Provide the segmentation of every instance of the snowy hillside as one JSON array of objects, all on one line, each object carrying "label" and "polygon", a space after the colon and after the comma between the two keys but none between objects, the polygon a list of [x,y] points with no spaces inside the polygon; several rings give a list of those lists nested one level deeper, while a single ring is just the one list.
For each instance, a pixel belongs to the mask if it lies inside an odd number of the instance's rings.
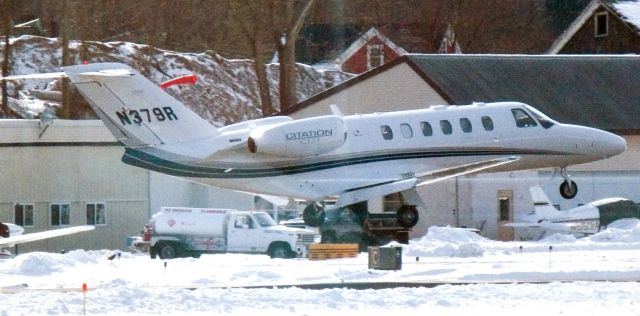
[{"label": "snowy hillside", "polygon": [[[175,77],[193,73],[199,78],[195,86],[171,87],[168,92],[189,106],[200,115],[218,126],[262,116],[259,105],[259,96],[252,60],[229,60],[211,52],[197,53],[180,53],[158,49],[150,46],[124,42],[86,42],[86,49],[90,57],[88,62],[121,62],[130,65],[155,82],[160,83]],[[61,47],[58,39],[29,36],[23,36],[11,41],[10,73],[14,75],[60,71],[61,63]],[[351,77],[352,75],[333,70],[319,69],[299,64],[298,70],[298,99],[303,100],[323,90]],[[9,94],[21,102],[11,102],[13,106],[28,106],[27,98],[19,96],[19,92],[35,89],[57,90],[57,84],[44,81],[30,81],[9,85]],[[272,97],[274,104],[278,105],[278,64],[269,64],[268,71]],[[83,48],[79,41],[71,41],[70,50],[76,64],[82,63],[80,52]],[[39,111],[35,105],[31,113]]]}]

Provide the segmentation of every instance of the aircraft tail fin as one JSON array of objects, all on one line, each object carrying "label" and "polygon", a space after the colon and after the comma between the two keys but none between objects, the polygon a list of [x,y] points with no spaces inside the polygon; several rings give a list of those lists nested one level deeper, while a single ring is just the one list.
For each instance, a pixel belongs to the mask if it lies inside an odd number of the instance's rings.
[{"label": "aircraft tail fin", "polygon": [[539,220],[549,219],[555,217],[559,211],[555,208],[549,199],[540,186],[533,186],[529,188],[534,205],[534,210],[536,215]]},{"label": "aircraft tail fin", "polygon": [[177,144],[210,138],[220,134],[216,128],[131,67],[117,63],[98,63],[92,64],[63,67],[63,71],[118,140],[126,146],[132,147],[154,145]]}]

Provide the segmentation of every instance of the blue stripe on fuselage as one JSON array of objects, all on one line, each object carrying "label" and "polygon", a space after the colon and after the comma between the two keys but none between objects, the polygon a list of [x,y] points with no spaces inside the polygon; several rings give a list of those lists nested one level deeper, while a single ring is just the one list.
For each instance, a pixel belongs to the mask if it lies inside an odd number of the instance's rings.
[{"label": "blue stripe on fuselage", "polygon": [[569,153],[511,148],[471,148],[462,150],[458,149],[454,150],[450,148],[434,148],[416,151],[407,150],[389,153],[388,151],[370,152],[365,154],[333,156],[327,156],[322,158],[289,160],[281,162],[261,162],[237,164],[222,162],[214,162],[207,165],[203,162],[195,159],[191,159],[159,150],[141,150],[127,147],[121,161],[131,165],[175,176],[205,178],[246,178],[269,177],[295,174],[361,164],[385,161],[412,159],[472,156],[489,156],[536,155],[568,155]]}]

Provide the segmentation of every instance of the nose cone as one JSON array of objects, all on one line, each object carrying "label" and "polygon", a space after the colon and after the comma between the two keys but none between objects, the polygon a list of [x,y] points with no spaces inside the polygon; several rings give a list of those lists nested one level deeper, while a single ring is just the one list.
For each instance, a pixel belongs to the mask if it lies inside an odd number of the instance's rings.
[{"label": "nose cone", "polygon": [[611,157],[622,153],[626,150],[627,146],[625,139],[617,135],[610,133],[606,132],[602,132],[601,140],[599,143],[599,148],[598,152],[604,157]]}]

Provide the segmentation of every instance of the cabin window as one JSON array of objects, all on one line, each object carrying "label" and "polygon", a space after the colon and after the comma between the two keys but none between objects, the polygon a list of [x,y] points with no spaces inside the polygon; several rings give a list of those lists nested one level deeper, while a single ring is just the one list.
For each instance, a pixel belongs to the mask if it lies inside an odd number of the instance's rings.
[{"label": "cabin window", "polygon": [[420,125],[422,132],[423,135],[426,136],[432,136],[433,134],[433,130],[431,124],[427,122],[421,122]]},{"label": "cabin window", "polygon": [[462,129],[464,133],[468,133],[472,132],[472,125],[469,119],[467,118],[461,118],[459,121],[461,128]]},{"label": "cabin window", "polygon": [[393,133],[391,127],[387,125],[382,125],[381,127],[381,131],[382,135],[385,140],[389,140],[393,139]]},{"label": "cabin window", "polygon": [[106,209],[104,203],[86,203],[86,213],[87,225],[106,225]]},{"label": "cabin window", "polygon": [[486,131],[491,131],[494,129],[494,125],[492,119],[488,116],[484,116],[481,118],[482,124],[483,126]]},{"label": "cabin window", "polygon": [[609,21],[608,16],[608,12],[603,12],[598,13],[594,16],[595,36],[596,37],[606,37],[608,34],[608,23]]},{"label": "cabin window", "polygon": [[413,133],[412,129],[410,125],[405,123],[400,124],[401,132],[404,138],[411,138],[413,137]]},{"label": "cabin window", "polygon": [[235,220],[234,227],[240,229],[252,229],[256,228],[250,215],[238,215]]},{"label": "cabin window", "polygon": [[70,204],[50,204],[50,214],[51,226],[66,226],[70,225]]},{"label": "cabin window", "polygon": [[16,204],[14,208],[14,223],[21,226],[25,227],[29,227],[34,226],[34,204]]},{"label": "cabin window", "polygon": [[367,62],[368,70],[380,66],[385,63],[384,62],[384,54],[383,45],[381,44],[369,44],[371,45],[367,45]]},{"label": "cabin window", "polygon": [[517,126],[522,128],[525,127],[532,127],[537,126],[537,124],[535,120],[528,114],[523,110],[518,108],[517,109],[513,109],[511,110],[515,120]]},{"label": "cabin window", "polygon": [[451,123],[447,120],[441,120],[440,123],[441,131],[442,129],[443,134],[448,135],[452,134],[452,127]]}]

